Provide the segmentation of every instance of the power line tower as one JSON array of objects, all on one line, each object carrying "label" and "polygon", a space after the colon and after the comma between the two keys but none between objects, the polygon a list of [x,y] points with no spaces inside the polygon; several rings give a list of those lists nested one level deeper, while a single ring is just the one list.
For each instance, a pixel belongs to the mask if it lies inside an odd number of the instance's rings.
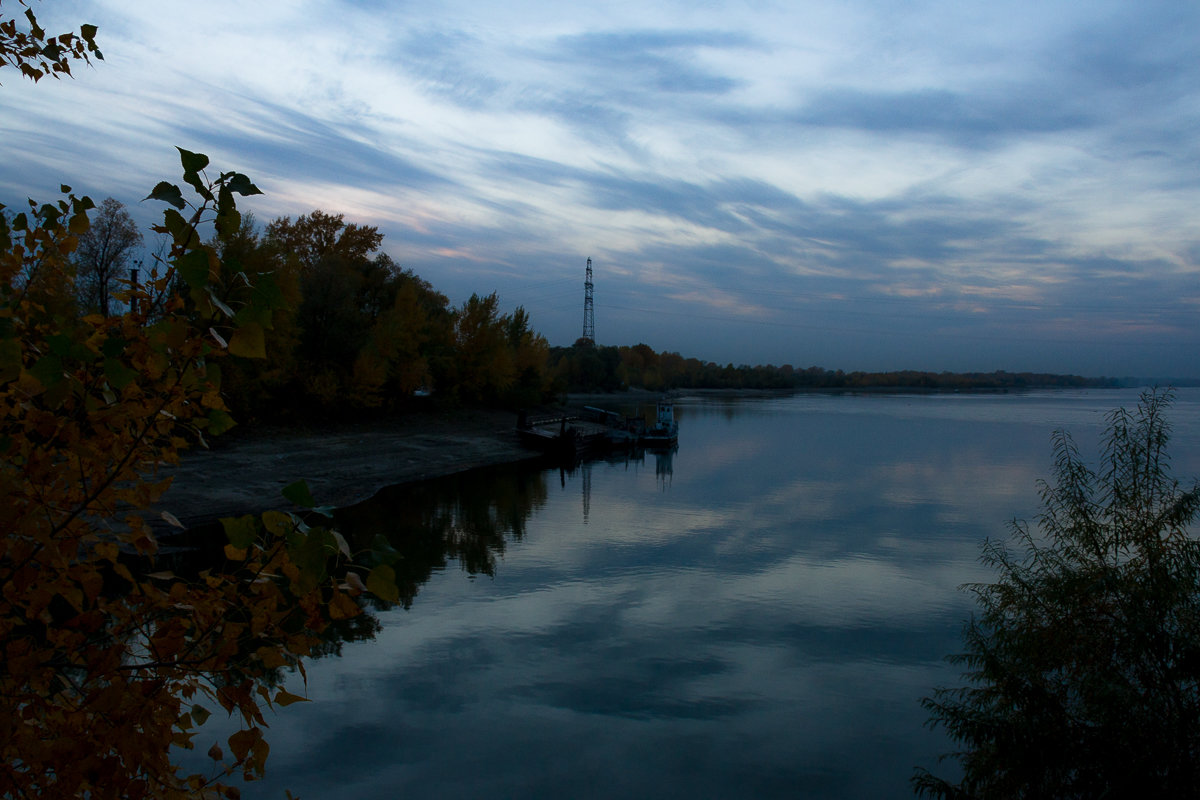
[{"label": "power line tower", "polygon": [[593,284],[592,261],[589,256],[586,265],[584,315],[583,331],[582,338],[594,344],[595,343],[594,322],[593,293]]}]

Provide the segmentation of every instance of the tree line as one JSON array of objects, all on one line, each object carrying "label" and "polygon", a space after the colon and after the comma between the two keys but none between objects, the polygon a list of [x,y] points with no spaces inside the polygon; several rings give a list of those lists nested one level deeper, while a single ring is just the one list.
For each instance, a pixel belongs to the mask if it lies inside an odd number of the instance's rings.
[{"label": "tree line", "polygon": [[[222,232],[212,240],[226,277],[215,299],[229,306],[239,303],[247,291],[270,292],[273,312],[270,326],[262,328],[263,359],[234,359],[226,370],[225,393],[236,416],[244,420],[276,420],[297,417],[334,418],[405,409],[415,397],[434,392],[441,403],[517,407],[537,405],[568,392],[697,389],[784,390],[823,389],[906,389],[931,390],[1117,386],[1115,379],[1023,372],[964,373],[913,371],[863,372],[772,365],[720,364],[667,351],[657,352],[648,345],[604,346],[582,338],[569,347],[550,347],[544,336],[534,330],[525,308],[501,314],[497,294],[473,295],[460,306],[452,306],[443,293],[380,250],[384,238],[376,227],[347,222],[343,215],[317,210],[295,218],[279,217],[261,228],[251,214],[245,214],[236,230]],[[127,278],[143,239],[122,204],[112,198],[104,200],[75,254],[77,301],[83,311],[108,315]]]},{"label": "tree line", "polygon": [[[261,227],[250,213],[243,216],[238,228],[219,232],[210,242],[220,261],[211,299],[233,309],[254,293],[272,309],[269,324],[257,323],[261,339],[247,354],[266,358],[235,358],[225,367],[224,392],[235,415],[244,420],[274,420],[291,417],[334,417],[401,410],[416,397],[435,391],[441,402],[515,407],[540,403],[552,390],[547,371],[549,348],[545,338],[531,328],[529,315],[521,306],[511,313],[501,313],[497,294],[474,294],[459,307],[410,269],[403,269],[380,249],[384,237],[376,227],[346,222],[343,215],[317,210],[296,218],[280,217]],[[76,300],[82,311],[109,315],[116,310],[112,300],[129,282],[141,238],[121,203],[105,199],[74,255]],[[142,275],[151,279],[167,266],[159,256]],[[187,283],[177,272],[176,283]]]},{"label": "tree line", "polygon": [[549,359],[553,384],[577,392],[614,391],[627,388],[640,388],[652,391],[687,389],[798,390],[813,389],[909,389],[942,391],[960,389],[1020,389],[1038,387],[1091,388],[1120,386],[1118,379],[1024,372],[961,373],[912,371],[875,372],[831,370],[820,367],[797,368],[792,366],[719,364],[694,358],[686,358],[676,352],[656,352],[645,343],[632,346],[598,346],[581,338],[572,347],[551,347]]}]

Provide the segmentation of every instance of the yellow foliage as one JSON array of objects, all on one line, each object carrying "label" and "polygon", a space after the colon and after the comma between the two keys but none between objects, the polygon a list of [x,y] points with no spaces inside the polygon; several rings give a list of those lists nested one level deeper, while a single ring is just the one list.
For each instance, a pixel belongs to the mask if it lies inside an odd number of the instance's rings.
[{"label": "yellow foliage", "polygon": [[[202,173],[208,158],[180,150],[185,180],[200,196],[188,221],[174,210],[188,207],[178,187],[160,183],[150,197],[171,204],[159,229],[175,242],[168,259],[129,298],[132,310],[118,317],[76,316],[71,307],[69,258],[92,202],[73,196],[17,214],[0,215],[0,797],[174,798],[212,796],[229,774],[261,775],[269,751],[259,704],[272,698],[254,691],[257,680],[309,651],[328,621],[361,613],[356,601],[337,589],[345,566],[337,540],[326,530],[305,526],[288,514],[228,521],[223,560],[191,577],[156,570],[157,538],[142,514],[170,484],[156,473],[160,464],[177,462],[180,450],[232,425],[219,392],[217,362],[226,354],[217,341],[239,342],[246,355],[258,355],[268,309],[250,309],[254,330],[237,325],[229,310],[208,301],[207,282],[220,273],[212,248],[199,242],[198,225],[238,225],[232,194],[258,193],[245,176],[229,172],[210,182]],[[170,761],[171,746],[190,747],[198,724],[217,706],[237,715],[243,727],[228,739],[229,764],[217,747],[211,774],[180,776]],[[299,698],[283,693],[274,700],[284,706]]]}]

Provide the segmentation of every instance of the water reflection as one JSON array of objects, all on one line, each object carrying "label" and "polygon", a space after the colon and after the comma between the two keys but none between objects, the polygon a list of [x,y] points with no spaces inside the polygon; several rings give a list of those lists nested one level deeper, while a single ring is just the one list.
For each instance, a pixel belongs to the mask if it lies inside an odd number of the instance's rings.
[{"label": "water reflection", "polygon": [[[805,397],[734,403],[679,403],[682,440],[678,452],[636,454],[540,472],[506,468],[396,491],[385,505],[350,510],[360,542],[382,527],[396,547],[415,545],[406,598],[423,597],[411,610],[382,613],[377,637],[308,667],[311,704],[290,707],[273,732],[269,779],[242,796],[279,797],[286,786],[312,797],[651,797],[907,797],[910,769],[946,750],[939,733],[926,730],[918,698],[954,675],[940,660],[957,647],[960,624],[971,607],[956,586],[986,576],[975,561],[982,538],[1004,534],[1007,519],[1036,513],[1036,479],[1049,474],[1049,434],[1065,417],[1096,421],[1079,438],[1097,433],[1105,410],[1125,400],[1000,398],[964,403],[955,398]],[[1181,439],[1176,465],[1181,475],[1195,474],[1197,438]],[[444,568],[454,559],[488,580],[467,581]]]},{"label": "water reflection", "polygon": [[380,535],[401,556],[394,565],[403,607],[410,608],[418,590],[434,573],[442,570],[454,559],[467,574],[495,575],[496,559],[504,554],[508,539],[522,540],[529,517],[547,501],[547,484],[545,471],[515,466],[501,468],[477,470],[444,478],[386,488],[366,502],[334,512],[334,526],[345,536],[352,550],[366,549]]}]

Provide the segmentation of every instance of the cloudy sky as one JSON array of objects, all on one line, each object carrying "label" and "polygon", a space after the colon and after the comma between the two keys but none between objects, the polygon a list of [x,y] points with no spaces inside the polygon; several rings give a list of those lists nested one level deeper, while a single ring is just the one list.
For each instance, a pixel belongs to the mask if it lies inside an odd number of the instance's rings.
[{"label": "cloudy sky", "polygon": [[50,32],[96,23],[105,60],[70,81],[23,82],[11,68],[0,73],[0,202],[53,199],[60,183],[125,202],[146,227],[162,210],[140,200],[158,180],[179,178],[175,145],[210,155],[216,168],[246,172],[267,193],[244,204],[262,220],[321,209],[381,228],[387,253],[460,303],[473,292],[498,292],[505,308],[523,305],[552,344],[569,344],[582,333],[584,268],[590,256],[595,269],[595,331],[600,344],[637,344],[719,362],[818,365],[833,369],[1030,370],[1086,374],[1200,377],[1200,6],[1184,2],[798,2],[610,3],[313,1],[252,2],[45,1],[33,6]]}]

